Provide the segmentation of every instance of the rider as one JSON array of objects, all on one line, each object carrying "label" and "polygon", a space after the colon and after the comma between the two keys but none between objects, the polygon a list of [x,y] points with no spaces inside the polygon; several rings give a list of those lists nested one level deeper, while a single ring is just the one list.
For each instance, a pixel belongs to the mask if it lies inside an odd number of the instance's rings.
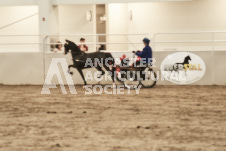
[{"label": "rider", "polygon": [[151,60],[152,56],[152,50],[150,46],[149,47],[150,41],[150,39],[146,38],[145,39],[144,37],[143,42],[145,46],[143,49],[143,51],[139,52],[141,51],[134,52],[136,51],[133,51],[136,55],[140,57],[141,59],[140,61],[136,62],[136,65],[143,64],[141,65],[145,64],[149,64]]}]

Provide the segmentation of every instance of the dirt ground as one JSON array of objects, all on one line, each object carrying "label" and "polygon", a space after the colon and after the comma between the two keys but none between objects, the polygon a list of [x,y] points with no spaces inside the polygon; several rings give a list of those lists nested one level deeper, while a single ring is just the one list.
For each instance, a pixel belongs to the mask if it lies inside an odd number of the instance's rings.
[{"label": "dirt ground", "polygon": [[133,91],[129,94],[109,95],[111,94],[84,95],[85,91],[81,86],[76,86],[78,94],[74,95],[70,94],[67,88],[68,94],[63,95],[60,88],[55,89],[51,89],[51,95],[40,95],[42,86],[0,86],[0,151],[36,151],[59,151],[63,150],[74,151],[226,151],[226,86],[157,86],[152,89],[141,89],[139,96]]}]

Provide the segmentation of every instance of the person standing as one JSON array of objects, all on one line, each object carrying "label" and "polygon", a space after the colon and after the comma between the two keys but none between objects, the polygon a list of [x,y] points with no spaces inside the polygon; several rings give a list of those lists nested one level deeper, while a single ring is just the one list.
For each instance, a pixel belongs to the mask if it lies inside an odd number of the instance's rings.
[{"label": "person standing", "polygon": [[62,45],[60,41],[58,41],[56,42],[59,44],[55,45],[55,47],[53,51],[54,52],[62,52]]},{"label": "person standing", "polygon": [[82,38],[80,40],[80,45],[79,46],[80,50],[86,52],[84,51],[88,51],[88,46],[85,45],[85,40],[86,39]]}]

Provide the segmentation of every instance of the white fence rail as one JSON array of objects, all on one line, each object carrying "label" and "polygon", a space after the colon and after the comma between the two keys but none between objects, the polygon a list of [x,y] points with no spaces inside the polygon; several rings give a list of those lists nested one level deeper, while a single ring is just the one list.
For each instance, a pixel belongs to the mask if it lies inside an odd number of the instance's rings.
[{"label": "white fence rail", "polygon": [[[104,45],[106,49],[103,50],[114,51],[131,51],[137,49],[142,49],[143,45],[142,42],[142,38],[147,37],[151,39],[151,44],[154,51],[226,51],[226,31],[204,31],[202,32],[177,32],[159,33],[151,34],[147,33],[137,34],[72,34],[50,35],[45,36],[37,35],[0,35],[0,52],[12,52],[10,51],[19,52],[29,52],[29,50],[34,51],[39,51],[50,52],[51,48],[58,44],[64,44],[64,40],[67,39],[74,41],[79,45],[79,40],[82,36],[86,39],[86,43],[91,49],[91,51],[96,51],[100,45]],[[61,41],[61,43],[57,43],[57,41]]]},{"label": "white fence rail", "polygon": [[43,36],[37,35],[0,35],[0,52],[38,52],[40,50],[40,46],[44,43],[40,42],[43,38]]},{"label": "white fence rail", "polygon": [[189,51],[226,51],[226,31],[201,31],[197,32],[174,32],[158,33],[154,34],[153,38],[154,42],[154,50],[157,51],[173,51],[171,50],[180,51],[184,51],[182,50]]},{"label": "white fence rail", "polygon": [[[53,35],[49,35],[44,38],[44,44],[47,51],[50,49],[47,47],[52,46],[60,43],[56,43],[57,40],[62,42],[59,44],[64,44],[64,40],[67,39],[68,39],[75,42],[77,45],[81,45],[80,44],[79,40],[81,37],[86,39],[86,43],[85,44],[89,46],[92,50],[93,51],[97,51],[97,50],[100,45],[104,45],[105,47],[106,48],[101,50],[121,50],[125,51],[126,49],[128,52],[128,46],[137,47],[134,45],[138,45],[142,44],[142,38],[145,37],[149,37],[150,39],[150,34],[146,33],[142,33],[144,34],[69,34]],[[136,38],[134,41],[134,37],[141,37],[138,39]],[[55,42],[51,42],[51,41],[55,41]],[[115,46],[118,45],[120,46]]]},{"label": "white fence rail", "polygon": [[[67,38],[77,43],[80,37],[88,37],[87,42],[94,51],[97,45],[103,44],[107,45],[107,52],[113,50],[113,55],[121,57],[123,53],[131,57],[133,53],[125,53],[143,47],[142,38],[147,37],[152,39],[151,45],[154,51],[154,56],[158,61],[156,65],[158,72],[162,59],[173,52],[178,51],[193,51],[197,54],[200,55],[205,62],[207,67],[205,77],[200,82],[196,83],[200,85],[213,84],[226,85],[225,75],[226,71],[225,69],[226,43],[226,31],[217,32],[213,31],[211,32],[168,33],[144,34],[115,34],[111,35],[101,34],[97,35],[93,34],[53,35],[44,36],[36,35],[0,35],[0,51],[9,52],[12,50],[15,52],[21,52],[17,50],[25,51],[25,49],[30,52],[34,47],[38,47],[35,53],[1,53],[0,57],[1,65],[1,70],[4,70],[4,74],[2,74],[0,83],[7,84],[43,84],[47,72],[52,58],[57,57],[65,57],[69,63],[72,60],[70,55],[47,53],[50,52],[50,47],[56,45],[57,40],[64,42],[65,38]],[[100,38],[100,36],[105,36],[107,42],[100,42],[96,37]],[[76,82],[80,76],[75,75]],[[17,78],[11,72],[15,71]],[[168,83],[159,83],[163,85]]]}]

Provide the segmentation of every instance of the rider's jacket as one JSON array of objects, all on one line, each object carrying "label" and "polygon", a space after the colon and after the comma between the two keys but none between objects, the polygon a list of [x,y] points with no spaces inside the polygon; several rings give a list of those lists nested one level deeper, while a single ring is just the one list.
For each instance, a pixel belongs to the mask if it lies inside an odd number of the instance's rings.
[{"label": "rider's jacket", "polygon": [[141,57],[142,62],[145,63],[151,63],[147,61],[149,60],[147,59],[152,58],[152,50],[150,46],[148,45],[143,48],[143,51],[139,52],[136,52],[136,55],[140,57]]}]

